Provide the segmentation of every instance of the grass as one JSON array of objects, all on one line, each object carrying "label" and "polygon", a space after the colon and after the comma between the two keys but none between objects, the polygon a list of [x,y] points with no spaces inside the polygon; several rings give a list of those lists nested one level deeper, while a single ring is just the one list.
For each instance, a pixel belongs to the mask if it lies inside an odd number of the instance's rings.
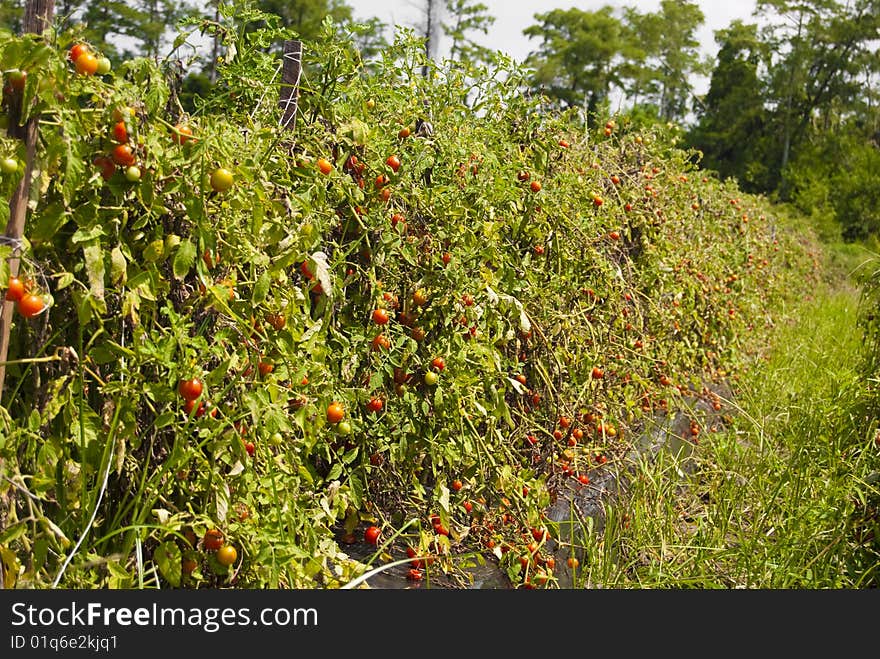
[{"label": "grass", "polygon": [[[732,421],[720,431],[706,436],[695,453],[697,468],[687,477],[678,458],[667,453],[636,465],[626,499],[608,505],[605,532],[589,534],[588,567],[579,574],[574,586],[625,588],[711,588],[790,589],[868,588],[880,586],[880,479],[880,446],[873,441],[879,425],[871,412],[865,380],[860,376],[862,337],[857,317],[859,291],[839,275],[803,305],[787,324],[776,329],[771,350],[740,381],[734,401],[726,401]],[[852,251],[834,253],[831,270],[851,269],[863,256]]]}]

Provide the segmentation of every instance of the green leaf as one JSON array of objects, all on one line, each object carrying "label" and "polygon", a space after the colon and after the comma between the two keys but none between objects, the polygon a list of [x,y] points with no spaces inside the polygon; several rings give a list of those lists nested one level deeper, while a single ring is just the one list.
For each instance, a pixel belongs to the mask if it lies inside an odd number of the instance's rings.
[{"label": "green leaf", "polygon": [[153,559],[157,566],[161,574],[169,583],[173,587],[179,587],[181,581],[182,571],[182,557],[180,549],[174,541],[167,541],[158,546],[153,554]]},{"label": "green leaf", "polygon": [[90,287],[90,291],[93,297],[98,300],[103,301],[105,288],[104,286],[105,266],[103,258],[103,252],[99,243],[96,241],[84,246],[83,250]]},{"label": "green leaf", "polygon": [[254,304],[259,304],[266,300],[271,283],[271,279],[268,272],[263,272],[257,280],[253,289],[253,300]]},{"label": "green leaf", "polygon": [[163,239],[159,238],[159,239],[154,240],[144,249],[143,256],[144,259],[149,262],[157,262],[164,257],[165,243]]},{"label": "green leaf", "polygon": [[58,275],[58,280],[56,286],[56,290],[60,291],[67,287],[75,281],[75,276],[71,273],[67,272],[63,272]]},{"label": "green leaf", "polygon": [[105,235],[103,228],[100,224],[87,227],[82,227],[75,232],[71,238],[71,242],[74,244],[80,244],[95,241]]},{"label": "green leaf", "polygon": [[111,282],[116,286],[124,285],[127,279],[127,261],[122,251],[119,246],[115,246],[111,252]]},{"label": "green leaf", "polygon": [[85,170],[83,158],[76,150],[76,145],[80,143],[80,140],[67,139],[65,144],[66,148],[64,168],[64,175],[62,178],[61,191],[65,204],[69,206],[79,190],[84,184],[84,174]]},{"label": "green leaf", "polygon": [[179,244],[173,263],[173,271],[175,278],[182,279],[194,265],[197,252],[196,247],[190,240],[184,240]]},{"label": "green leaf", "polygon": [[335,463],[332,467],[326,478],[326,481],[332,481],[338,479],[342,472],[342,463]]},{"label": "green leaf", "polygon": [[69,217],[61,203],[52,203],[41,209],[39,213],[35,214],[28,224],[28,235],[32,243],[39,243],[51,240],[60,229],[67,221]]}]

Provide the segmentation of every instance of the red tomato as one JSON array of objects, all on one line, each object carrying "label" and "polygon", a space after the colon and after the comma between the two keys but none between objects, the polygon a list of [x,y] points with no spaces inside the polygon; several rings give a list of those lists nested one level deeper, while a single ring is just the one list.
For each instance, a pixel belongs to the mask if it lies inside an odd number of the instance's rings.
[{"label": "red tomato", "polygon": [[344,417],[344,407],[338,402],[333,401],[328,407],[326,413],[327,421],[332,424],[339,423]]},{"label": "red tomato", "polygon": [[74,63],[76,71],[81,75],[92,76],[97,72],[99,64],[97,57],[93,54],[88,52],[82,54],[76,59]]},{"label": "red tomato", "polygon": [[90,50],[89,46],[83,43],[78,43],[73,46],[69,49],[68,57],[70,61],[75,63],[81,55],[88,53]]},{"label": "red tomato", "polygon": [[116,170],[116,166],[111,158],[103,155],[98,155],[92,160],[92,164],[99,168],[103,179],[108,180],[112,177]]},{"label": "red tomato", "polygon": [[30,318],[42,312],[45,307],[45,302],[42,297],[34,293],[27,293],[17,301],[17,308],[20,314],[26,318]]},{"label": "red tomato", "polygon": [[223,533],[216,529],[211,529],[206,531],[203,537],[203,547],[209,551],[215,551],[223,547],[224,543]]},{"label": "red tomato", "polygon": [[378,527],[374,526],[370,526],[365,530],[364,535],[364,539],[368,544],[377,545],[378,541],[381,531]]},{"label": "red tomato", "polygon": [[113,162],[118,165],[127,167],[132,165],[135,163],[136,159],[130,146],[126,144],[120,144],[113,148],[112,155]]},{"label": "red tomato", "polygon": [[172,141],[178,144],[184,144],[192,139],[192,130],[189,126],[182,124],[176,124],[172,133]]},{"label": "red tomato", "polygon": [[5,297],[6,301],[10,301],[17,302],[23,298],[27,291],[23,281],[18,277],[10,277],[8,281],[8,288]]},{"label": "red tomato", "polygon": [[128,142],[128,135],[126,126],[124,120],[116,123],[113,127],[112,132],[113,138],[116,142],[123,143]]},{"label": "red tomato", "polygon": [[178,389],[179,394],[186,400],[196,400],[202,394],[203,388],[203,383],[197,378],[192,378],[187,380],[182,380],[179,382]]}]

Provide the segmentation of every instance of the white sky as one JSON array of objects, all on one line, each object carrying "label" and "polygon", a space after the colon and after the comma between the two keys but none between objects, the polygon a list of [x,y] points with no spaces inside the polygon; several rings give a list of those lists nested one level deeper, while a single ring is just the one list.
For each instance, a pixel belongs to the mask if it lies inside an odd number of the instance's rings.
[{"label": "white sky", "polygon": [[[488,7],[488,13],[496,18],[489,35],[473,34],[474,40],[492,49],[500,50],[520,62],[539,45],[537,41],[528,39],[522,34],[525,28],[536,23],[533,15],[559,8],[564,9],[575,7],[586,11],[598,9],[606,5],[617,7],[633,6],[642,12],[658,12],[661,0],[630,0],[626,2],[614,2],[599,0],[582,0],[578,2],[559,0],[552,2],[524,2],[520,0],[478,0]],[[698,0],[705,16],[705,21],[698,35],[705,53],[714,56],[717,51],[714,35],[715,30],[727,27],[736,17],[751,22],[756,0]],[[346,0],[347,4],[352,7],[354,18],[366,19],[376,16],[385,23],[398,24],[414,27],[423,22],[425,2],[418,0]],[[696,93],[703,93],[708,86],[708,79],[695,81]],[[441,41],[441,55],[445,53]]]}]

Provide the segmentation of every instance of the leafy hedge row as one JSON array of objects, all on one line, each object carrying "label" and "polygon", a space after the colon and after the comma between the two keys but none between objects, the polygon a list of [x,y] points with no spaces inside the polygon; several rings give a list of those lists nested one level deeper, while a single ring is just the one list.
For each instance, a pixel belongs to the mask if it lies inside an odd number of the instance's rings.
[{"label": "leafy hedge row", "polygon": [[[292,132],[278,127],[278,58],[264,48],[284,34],[236,26],[214,95],[191,117],[176,102],[173,71],[145,60],[128,61],[106,76],[79,75],[66,56],[74,35],[61,35],[52,43],[0,34],[1,68],[27,70],[24,107],[41,118],[41,140],[24,253],[24,274],[52,306],[30,320],[16,315],[0,417],[0,548],[9,586],[134,587],[144,586],[337,587],[359,572],[344,552],[368,524],[381,528],[380,544],[395,536],[429,561],[415,561],[412,576],[453,567],[463,552],[493,550],[518,584],[553,584],[553,570],[541,548],[544,510],[565,478],[590,488],[589,475],[621,456],[646,417],[675,406],[682,390],[709,396],[707,382],[732,377],[743,360],[755,354],[782,309],[815,282],[815,247],[790,231],[766,203],[697,170],[693,155],[677,149],[675,127],[637,127],[620,115],[595,131],[521,93],[520,72],[504,62],[496,75],[435,66],[423,77],[419,45],[404,35],[380,60],[363,64],[351,45],[329,29],[321,42],[307,44],[298,116]],[[140,179],[95,157],[111,157],[121,135],[130,146]],[[204,540],[211,528],[236,550],[231,567]],[[204,389],[188,414],[177,384],[194,377]],[[229,190],[210,182],[218,167],[233,175]],[[21,172],[0,179],[2,194],[8,197]],[[21,146],[4,137],[0,148],[23,158]],[[709,432],[694,418],[692,441]],[[342,421],[327,412],[334,401],[344,410]],[[0,289],[8,285],[9,267],[0,266]]]}]

